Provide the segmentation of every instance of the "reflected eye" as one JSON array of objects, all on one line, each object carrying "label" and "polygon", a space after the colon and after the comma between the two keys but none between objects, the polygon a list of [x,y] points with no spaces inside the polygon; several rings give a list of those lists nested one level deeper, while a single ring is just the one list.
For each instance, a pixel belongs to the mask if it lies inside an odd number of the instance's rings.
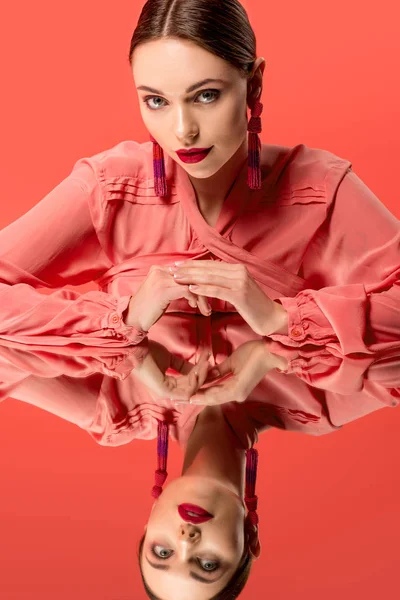
[{"label": "reflected eye", "polygon": [[163,547],[159,545],[154,545],[156,546],[152,546],[151,550],[153,554],[158,557],[163,559],[168,558],[172,555],[172,551],[169,551],[164,548]]},{"label": "reflected eye", "polygon": [[199,563],[203,570],[210,572],[210,571],[214,571],[219,568],[219,566],[218,562],[210,560],[203,559],[199,559]]},{"label": "reflected eye", "polygon": [[[209,572],[217,570],[220,566],[218,561],[201,558],[197,558],[195,559],[201,568],[205,571]],[[168,559],[173,553],[173,551],[167,549],[160,545],[153,545],[151,548],[151,552],[157,557],[163,559]]]}]

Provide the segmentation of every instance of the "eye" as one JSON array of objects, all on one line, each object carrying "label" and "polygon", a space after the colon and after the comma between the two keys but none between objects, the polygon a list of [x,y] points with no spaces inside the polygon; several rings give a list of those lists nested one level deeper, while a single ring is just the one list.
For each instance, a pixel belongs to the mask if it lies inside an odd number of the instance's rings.
[{"label": "eye", "polygon": [[199,559],[199,563],[203,570],[208,571],[208,572],[217,570],[219,567],[219,563],[216,561],[209,560],[205,559]]},{"label": "eye", "polygon": [[[200,102],[200,104],[210,104],[220,96],[220,90],[214,89],[210,89],[208,90],[203,90],[197,94],[196,98],[200,96],[208,94],[209,99],[211,94],[211,100],[204,102]],[[154,99],[161,100],[161,102],[165,102],[164,99],[158,96],[147,96],[143,99],[143,103],[151,110],[158,110],[164,106],[164,105],[160,103],[156,103],[156,104],[152,106],[148,103]]]},{"label": "eye", "polygon": [[[164,558],[162,559],[168,558],[172,555],[172,551],[171,550],[169,555],[168,552],[168,550],[159,545],[154,545],[156,546],[152,546],[151,550],[154,555],[160,558]],[[159,551],[155,549],[161,548],[161,550]]]},{"label": "eye", "polygon": [[153,107],[148,104],[149,101],[154,99],[158,99],[162,101],[163,101],[163,99],[157,96],[146,96],[143,101],[146,106],[151,110],[158,110],[159,107],[163,105],[157,104],[156,103],[156,108]]},{"label": "eye", "polygon": [[[220,566],[219,562],[214,560],[204,559],[197,558],[196,560],[201,568],[205,571],[209,572],[217,570]],[[151,548],[151,552],[157,557],[163,559],[168,559],[174,552],[166,549],[159,545],[153,545]]]},{"label": "eye", "polygon": [[[220,94],[220,91],[218,90],[213,90],[209,89],[211,90],[205,90],[201,91],[198,95],[199,96],[207,94],[211,94],[211,98],[218,98]],[[211,103],[209,102],[203,102],[206,104]],[[211,101],[213,101],[212,99]]]}]

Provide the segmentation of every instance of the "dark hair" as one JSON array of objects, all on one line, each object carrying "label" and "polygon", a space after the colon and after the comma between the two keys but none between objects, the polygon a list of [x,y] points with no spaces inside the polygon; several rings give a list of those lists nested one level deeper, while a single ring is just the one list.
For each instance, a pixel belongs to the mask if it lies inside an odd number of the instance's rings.
[{"label": "dark hair", "polygon": [[[243,589],[249,576],[253,560],[249,550],[245,548],[238,567],[224,588],[211,598],[208,600],[233,600],[237,598]],[[144,534],[140,540],[138,553],[139,567],[145,591],[148,597],[152,600],[162,600],[152,592],[145,581],[141,567],[142,551],[146,533]]]},{"label": "dark hair", "polygon": [[[248,18],[247,12],[238,0],[147,0],[141,11],[138,22],[131,39],[128,59],[131,64],[135,48],[141,44],[163,38],[177,38],[190,41],[228,62],[245,78],[250,74],[257,56],[256,51],[256,38]],[[209,600],[235,600],[243,589],[249,576],[253,560],[250,551],[245,548],[240,564],[225,588]],[[140,541],[138,554],[140,570],[145,591],[150,599],[161,600],[150,590],[143,576],[141,565],[142,550],[145,538],[145,533]]]},{"label": "dark hair", "polygon": [[140,14],[137,25],[131,39],[128,59],[131,64],[134,49],[140,44],[162,38],[178,38],[191,41],[213,54],[225,60],[238,70],[246,78],[251,71],[256,57],[256,39],[246,11],[238,0],[147,0]]}]

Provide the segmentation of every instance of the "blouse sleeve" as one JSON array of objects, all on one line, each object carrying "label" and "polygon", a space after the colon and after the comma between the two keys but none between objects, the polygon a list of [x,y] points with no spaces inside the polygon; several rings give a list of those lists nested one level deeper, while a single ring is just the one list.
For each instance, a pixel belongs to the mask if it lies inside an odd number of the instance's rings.
[{"label": "blouse sleeve", "polygon": [[309,383],[328,390],[332,383],[332,374],[338,389],[353,389],[360,385],[370,366],[382,357],[391,352],[391,362],[399,367],[400,345],[400,222],[350,168],[342,180],[323,226],[309,245],[302,264],[302,276],[309,282],[310,288],[300,292],[294,297],[281,297],[275,300],[285,308],[288,318],[288,332],[269,334],[266,339],[269,349],[287,359],[287,367],[279,370],[285,373],[295,373]]},{"label": "blouse sleeve", "polygon": [[23,381],[32,376],[48,379],[63,376],[85,379],[96,374],[107,375],[115,379],[124,380],[135,367],[139,359],[136,355],[132,357],[133,347],[116,349],[95,347],[73,344],[69,346],[49,346],[25,344],[4,341],[0,339],[0,402],[7,398],[12,390]]},{"label": "blouse sleeve", "polygon": [[102,191],[93,168],[88,160],[82,158],[74,166],[71,173],[28,212],[0,231],[0,339],[20,343],[53,346],[64,346],[72,343],[111,348],[122,348],[132,345],[147,346],[147,333],[125,324],[122,315],[129,305],[130,296],[117,297],[101,291],[92,291],[81,293],[67,289],[58,289],[52,293],[40,293],[37,288],[60,288],[68,284],[80,285],[98,278],[112,266],[98,239],[94,221],[102,207]]}]

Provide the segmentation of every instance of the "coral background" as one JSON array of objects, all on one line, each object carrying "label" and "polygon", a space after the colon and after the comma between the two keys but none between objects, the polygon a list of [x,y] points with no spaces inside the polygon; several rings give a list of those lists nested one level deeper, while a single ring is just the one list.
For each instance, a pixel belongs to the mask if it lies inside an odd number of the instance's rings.
[{"label": "coral background", "polygon": [[[144,600],[136,556],[137,547],[152,501],[150,494],[156,462],[156,440],[112,448],[98,447],[85,432],[55,416],[12,398],[0,405],[0,597],[5,600]],[[333,435],[315,437],[272,429],[261,436],[258,487],[262,556],[256,563],[241,599],[353,600],[375,600],[378,594],[387,600],[398,598],[400,458],[399,445],[400,411],[385,408],[352,423]],[[23,1],[3,5],[0,23],[0,131],[1,228],[16,220],[66,177],[78,158],[95,154],[126,139],[147,141],[128,60],[129,42],[143,3],[138,1],[50,0]],[[398,34],[399,6],[394,0],[368,4],[360,0],[264,2],[248,0],[244,3],[256,33],[259,53],[267,60],[262,100],[264,104],[262,141],[288,145],[303,144],[326,149],[352,161],[354,170],[392,212],[400,218],[399,181],[400,130],[399,107],[400,38]],[[170,445],[169,477],[179,476],[183,452],[174,444]],[[87,284],[82,291],[96,288]]]}]

